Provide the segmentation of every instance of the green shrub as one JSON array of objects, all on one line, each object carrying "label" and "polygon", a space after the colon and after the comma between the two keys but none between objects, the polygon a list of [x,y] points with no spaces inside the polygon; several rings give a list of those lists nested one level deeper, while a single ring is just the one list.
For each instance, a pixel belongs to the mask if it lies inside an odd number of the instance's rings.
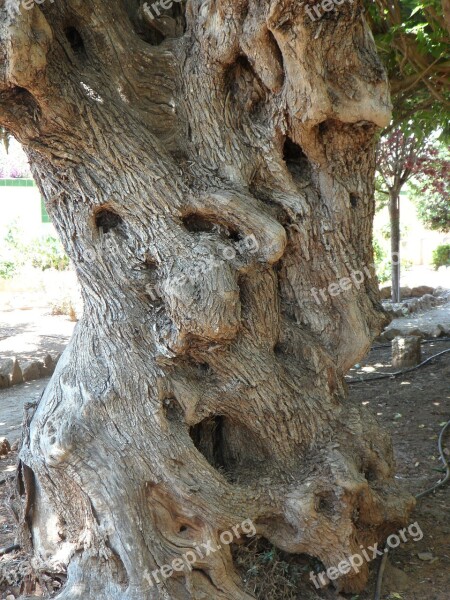
[{"label": "green shrub", "polygon": [[15,222],[8,227],[3,241],[0,245],[0,279],[10,279],[20,271],[26,264],[30,264],[34,267],[41,270],[52,269],[61,271],[66,270],[69,266],[69,260],[65,253],[61,244],[58,239],[50,235],[40,237],[28,242],[24,241],[23,234]]},{"label": "green shrub", "polygon": [[380,283],[384,283],[390,280],[391,276],[391,266],[386,252],[383,248],[379,240],[373,237],[374,260],[376,271],[377,277]]},{"label": "green shrub", "polygon": [[[373,242],[374,258],[375,268],[378,280],[381,284],[391,280],[392,274],[392,267],[390,255],[383,247],[379,240],[374,237]],[[412,266],[412,262],[405,259],[401,259],[401,270],[407,270]]]},{"label": "green shrub", "polygon": [[444,244],[446,245],[441,245],[436,248],[433,252],[433,256],[432,260],[435,270],[442,266],[450,266],[450,244]]},{"label": "green shrub", "polygon": [[2,257],[0,257],[0,279],[6,279],[4,280],[10,279],[13,277],[16,272],[16,264]]},{"label": "green shrub", "polygon": [[53,268],[54,269],[60,271],[67,269],[69,265],[69,260],[62,247],[61,242],[52,236],[37,238],[29,248],[30,259],[33,266],[44,271],[44,270]]}]

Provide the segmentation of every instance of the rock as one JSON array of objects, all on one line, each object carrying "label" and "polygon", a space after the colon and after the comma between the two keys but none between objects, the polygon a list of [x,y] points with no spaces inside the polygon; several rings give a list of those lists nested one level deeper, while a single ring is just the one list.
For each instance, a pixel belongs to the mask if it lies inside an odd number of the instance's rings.
[{"label": "rock", "polygon": [[11,447],[9,442],[6,437],[1,437],[0,440],[0,456],[5,456],[11,451]]},{"label": "rock", "polygon": [[411,288],[407,287],[401,287],[400,290],[400,296],[402,299],[411,297]]},{"label": "rock", "polygon": [[434,290],[433,295],[434,296],[442,299],[446,301],[450,300],[450,290],[440,287],[439,287]]},{"label": "rock", "polygon": [[432,553],[430,552],[423,552],[417,554],[418,558],[423,561],[433,561],[434,557]]},{"label": "rock", "polygon": [[39,363],[39,368],[40,376],[43,377],[48,377],[53,374],[55,368],[55,364],[50,354],[47,354],[44,359],[44,363]]},{"label": "rock", "polygon": [[410,290],[410,295],[413,297],[421,297],[425,295],[430,295],[434,293],[434,288],[427,286],[417,286],[419,287],[415,287]]},{"label": "rock", "polygon": [[441,324],[440,326],[439,324],[435,326],[430,333],[430,335],[431,337],[436,338],[445,336],[445,329]]},{"label": "rock", "polygon": [[24,366],[22,370],[23,376],[24,381],[32,381],[40,378],[40,365],[44,365],[38,361],[28,361]]},{"label": "rock", "polygon": [[430,294],[426,294],[419,298],[418,303],[420,307],[420,310],[428,310],[432,308],[437,305],[436,298]]},{"label": "rock", "polygon": [[11,383],[9,377],[6,375],[0,374],[0,389],[4,389],[10,387]]},{"label": "rock", "polygon": [[408,311],[411,313],[413,313],[417,311],[419,307],[418,300],[419,299],[414,299],[408,303]]},{"label": "rock", "polygon": [[0,364],[0,388],[5,388],[14,385],[23,381],[22,372],[20,368],[19,364],[16,358],[11,358],[3,360]]},{"label": "rock", "polygon": [[382,337],[384,342],[385,341],[391,341],[402,333],[399,329],[394,328],[388,329],[382,333],[380,337]]},{"label": "rock", "polygon": [[380,289],[380,298],[383,300],[387,300],[391,298],[391,286],[387,286]]},{"label": "rock", "polygon": [[60,358],[61,358],[61,353],[57,353],[53,361],[54,365],[55,368],[57,364],[58,363]]},{"label": "rock", "polygon": [[[380,289],[380,296],[382,300],[387,300],[391,299],[392,294],[392,290],[391,286],[387,286]],[[411,289],[408,287],[401,287],[400,289],[400,293],[401,299],[410,297],[411,295]]]},{"label": "rock", "polygon": [[405,368],[418,365],[421,361],[421,338],[417,336],[397,336],[392,342],[392,364],[394,368]]},{"label": "rock", "polygon": [[15,385],[19,384],[23,382],[23,377],[22,370],[20,366],[18,359],[14,359],[14,364],[13,369],[11,373],[11,385]]},{"label": "rock", "polygon": [[15,600],[15,596],[11,594],[7,595],[5,600]]},{"label": "rock", "polygon": [[425,333],[418,328],[416,327],[408,332],[408,335],[413,336],[417,336],[422,338],[426,337],[426,333]]},{"label": "rock", "polygon": [[16,452],[14,451],[18,451],[20,444],[20,439],[18,438],[11,446],[11,451]]},{"label": "rock", "polygon": [[22,371],[19,364],[18,360],[15,358],[11,358],[3,361],[0,365],[0,376],[9,379],[9,385],[15,385],[23,382],[23,378]]}]

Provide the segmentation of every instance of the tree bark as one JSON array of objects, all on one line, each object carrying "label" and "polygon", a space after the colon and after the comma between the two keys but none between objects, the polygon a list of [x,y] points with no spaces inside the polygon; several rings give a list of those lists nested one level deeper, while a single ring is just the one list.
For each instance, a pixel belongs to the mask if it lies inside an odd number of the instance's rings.
[{"label": "tree bark", "polygon": [[[0,121],[24,144],[53,222],[76,269],[84,300],[84,313],[28,426],[20,454],[19,501],[22,544],[28,544],[37,569],[68,573],[59,600],[243,599],[252,598],[234,569],[230,546],[196,561],[195,566],[153,584],[150,573],[206,542],[219,546],[221,533],[250,518],[259,534],[287,552],[314,555],[329,568],[406,524],[414,500],[396,486],[391,441],[365,409],[348,406],[343,375],[366,351],[383,323],[376,281],[370,270],[375,133],[391,118],[387,82],[359,3],[345,3],[313,23],[300,3],[284,0],[224,0],[176,4],[155,20],[136,1],[55,2],[18,10],[1,1]],[[343,590],[358,591],[366,584],[368,565],[336,581]],[[335,284],[345,277],[349,282],[337,294]]]},{"label": "tree bark", "polygon": [[447,30],[450,34],[450,0],[442,0],[442,7],[444,19],[445,24],[447,28]]},{"label": "tree bark", "polygon": [[400,198],[400,192],[395,188],[389,190],[390,198],[389,208],[390,214],[391,242],[391,296],[392,302],[397,303],[401,301],[400,282]]}]

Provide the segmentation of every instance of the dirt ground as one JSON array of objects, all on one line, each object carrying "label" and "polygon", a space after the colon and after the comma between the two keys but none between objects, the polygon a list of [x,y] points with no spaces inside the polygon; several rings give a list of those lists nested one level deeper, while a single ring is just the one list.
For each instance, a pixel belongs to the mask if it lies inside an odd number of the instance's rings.
[{"label": "dirt ground", "polygon": [[[375,413],[380,421],[391,433],[397,465],[397,478],[414,496],[432,486],[443,476],[437,445],[438,436],[442,427],[450,417],[450,352],[435,359],[423,367],[396,378],[350,385],[350,401],[363,404]],[[419,500],[410,522],[417,521],[424,535],[422,540],[415,542],[411,540],[402,545],[391,553],[390,562],[393,566],[386,574],[383,598],[396,598],[406,600],[450,600],[450,517],[449,486]],[[378,373],[395,371],[390,365],[390,347],[372,350],[359,369],[352,370],[349,375],[361,377],[372,377]],[[422,346],[423,359],[446,349],[450,349],[450,341],[437,341]],[[367,592],[359,595],[358,600],[370,600],[373,596],[373,583]],[[450,433],[448,429],[444,443],[446,456],[450,459]]]},{"label": "dirt ground", "polygon": [[64,350],[76,324],[64,315],[52,315],[50,309],[46,308],[33,308],[9,310],[0,310],[0,359],[16,356],[21,363],[30,360],[43,360],[46,355],[50,353],[54,356]]},{"label": "dirt ground", "polygon": [[[361,381],[350,385],[349,402],[363,405],[376,414],[381,423],[392,435],[397,464],[397,478],[413,495],[431,486],[443,476],[437,448],[438,435],[444,423],[449,419],[450,393],[450,352],[435,359],[424,367],[399,377],[370,382]],[[382,600],[450,600],[450,545],[449,486],[419,501],[410,523],[417,522],[424,535],[420,541],[410,540],[391,552],[384,580]],[[360,594],[341,595],[331,587],[317,592],[308,579],[311,570],[321,571],[320,563],[304,556],[294,557],[285,555],[263,541],[253,540],[248,548],[241,548],[235,558],[248,589],[260,600],[372,600],[374,592],[377,562],[371,563],[371,578],[367,590]],[[20,584],[15,586],[14,578],[26,575],[28,566],[19,551],[0,558],[0,597],[4,599],[11,593],[17,598],[20,594]],[[361,364],[350,371],[349,378],[369,378],[380,373],[392,372],[389,347],[375,347]],[[4,505],[8,496],[8,483],[0,486],[0,547],[14,544],[15,526],[11,515]],[[0,460],[0,479],[13,477],[17,457],[15,452]],[[436,340],[423,346],[423,359],[450,347],[449,340]],[[16,402],[32,399],[46,382],[40,381]],[[61,581],[53,580],[48,586],[56,592]],[[2,407],[0,397],[0,421],[4,421],[6,407]],[[446,452],[449,456],[450,431],[446,438]],[[10,441],[14,442],[18,432],[14,429]],[[37,594],[42,596],[42,588],[38,587]],[[4,577],[10,571],[10,582]],[[16,394],[22,386],[13,388]]]}]

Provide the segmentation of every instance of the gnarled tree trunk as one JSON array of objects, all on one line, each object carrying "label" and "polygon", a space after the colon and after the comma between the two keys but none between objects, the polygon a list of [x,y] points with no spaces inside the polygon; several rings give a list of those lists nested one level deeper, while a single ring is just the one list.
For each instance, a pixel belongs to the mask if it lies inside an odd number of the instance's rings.
[{"label": "gnarled tree trunk", "polygon": [[[235,571],[229,546],[198,560],[193,567],[154,583],[148,574],[204,542],[220,543],[219,534],[250,518],[259,534],[287,552],[312,554],[329,567],[382,538],[406,522],[413,501],[395,486],[391,441],[366,412],[347,405],[343,375],[367,350],[382,321],[375,278],[370,276],[375,132],[389,121],[387,82],[358,2],[342,3],[315,21],[293,0],[212,0],[175,3],[156,19],[135,0],[50,1],[26,10],[16,1],[0,0],[0,121],[24,144],[49,214],[76,268],[84,299],[84,314],[28,427],[21,453],[24,501],[22,538],[30,540],[37,568],[67,570],[68,578],[59,600],[213,599],[250,599]],[[364,587],[368,566],[337,581],[347,591]],[[365,275],[346,279],[355,270]]]}]

